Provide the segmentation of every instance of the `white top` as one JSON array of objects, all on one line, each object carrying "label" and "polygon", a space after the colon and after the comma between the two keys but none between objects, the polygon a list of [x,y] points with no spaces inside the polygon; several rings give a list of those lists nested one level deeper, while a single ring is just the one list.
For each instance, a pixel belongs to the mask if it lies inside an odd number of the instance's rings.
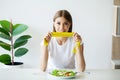
[{"label": "white top", "polygon": [[59,45],[56,39],[57,38],[52,37],[52,38],[48,46],[49,54],[48,62],[47,69],[47,70],[51,69],[49,70],[54,69],[74,69],[75,67],[75,54],[73,53],[73,49],[75,44],[73,38],[68,38],[66,42],[62,45]]}]

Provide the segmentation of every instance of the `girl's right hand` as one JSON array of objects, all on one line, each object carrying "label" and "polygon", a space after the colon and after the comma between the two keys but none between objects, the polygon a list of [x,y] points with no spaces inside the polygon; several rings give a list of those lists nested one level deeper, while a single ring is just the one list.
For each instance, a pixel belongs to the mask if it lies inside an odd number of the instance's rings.
[{"label": "girl's right hand", "polygon": [[44,39],[49,43],[51,39],[52,35],[51,36],[51,32],[48,32]]}]

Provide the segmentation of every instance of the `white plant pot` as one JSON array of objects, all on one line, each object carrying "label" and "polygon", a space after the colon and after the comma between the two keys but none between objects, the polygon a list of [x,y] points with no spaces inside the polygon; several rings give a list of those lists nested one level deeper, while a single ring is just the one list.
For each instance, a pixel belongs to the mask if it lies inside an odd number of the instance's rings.
[{"label": "white plant pot", "polygon": [[3,64],[4,66],[1,67],[3,68],[23,68],[24,66],[22,65],[25,65],[21,62],[14,62],[14,65],[10,64],[7,65]]},{"label": "white plant pot", "polygon": [[2,68],[6,68],[6,65],[0,62],[0,70]]}]

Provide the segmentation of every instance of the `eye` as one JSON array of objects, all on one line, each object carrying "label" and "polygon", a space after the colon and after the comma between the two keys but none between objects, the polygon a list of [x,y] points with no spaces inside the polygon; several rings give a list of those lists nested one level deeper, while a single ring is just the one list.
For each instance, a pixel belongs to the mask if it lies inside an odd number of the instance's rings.
[{"label": "eye", "polygon": [[67,22],[63,23],[68,26],[70,24]]},{"label": "eye", "polygon": [[57,22],[58,25],[60,25],[60,22]]}]

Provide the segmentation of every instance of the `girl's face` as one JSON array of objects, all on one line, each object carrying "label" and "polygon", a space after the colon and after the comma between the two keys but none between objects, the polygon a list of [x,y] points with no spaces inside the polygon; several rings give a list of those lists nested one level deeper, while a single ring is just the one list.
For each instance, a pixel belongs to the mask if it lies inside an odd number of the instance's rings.
[{"label": "girl's face", "polygon": [[64,17],[60,17],[56,18],[53,24],[55,28],[56,32],[68,32],[70,27],[71,23],[67,21]]}]

